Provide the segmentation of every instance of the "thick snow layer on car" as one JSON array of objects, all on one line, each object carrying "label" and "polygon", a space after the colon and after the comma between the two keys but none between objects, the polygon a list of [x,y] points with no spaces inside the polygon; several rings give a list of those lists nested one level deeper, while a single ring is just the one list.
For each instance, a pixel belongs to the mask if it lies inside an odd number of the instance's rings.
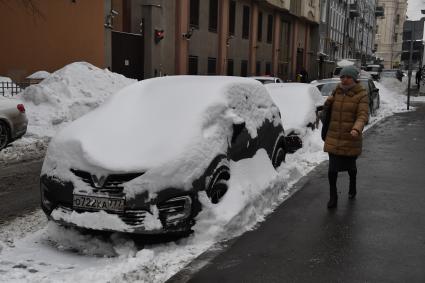
[{"label": "thick snow layer on car", "polygon": [[288,134],[292,131],[296,131],[298,134],[305,133],[306,128],[309,123],[314,123],[316,120],[316,107],[322,104],[323,98],[319,90],[314,85],[299,83],[284,83],[282,84],[269,84],[265,86],[278,107],[279,107],[282,117],[282,122],[286,133]]},{"label": "thick snow layer on car", "polygon": [[58,134],[52,141],[48,150],[42,172],[48,175],[52,175],[71,180],[70,168],[76,168],[98,174],[106,174],[110,172],[147,172],[140,178],[136,179],[130,183],[134,187],[147,189],[151,193],[168,186],[177,186],[183,188],[191,188],[193,180],[202,174],[213,158],[220,154],[225,154],[231,137],[233,124],[244,122],[248,131],[253,138],[257,136],[256,130],[266,119],[273,120],[273,116],[277,117],[277,111],[267,91],[261,83],[248,78],[209,76],[170,76],[145,80],[127,87],[113,96],[99,108],[74,122]]}]

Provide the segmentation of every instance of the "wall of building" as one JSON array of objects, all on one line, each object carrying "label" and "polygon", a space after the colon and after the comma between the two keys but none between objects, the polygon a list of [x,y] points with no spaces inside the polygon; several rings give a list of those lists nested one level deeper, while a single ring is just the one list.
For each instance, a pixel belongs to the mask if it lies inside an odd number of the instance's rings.
[{"label": "wall of building", "polygon": [[21,1],[0,1],[0,32],[2,39],[0,46],[0,53],[2,57],[0,63],[0,75],[11,77],[18,82],[36,71],[43,70],[52,72],[72,62],[79,61],[86,61],[101,68],[105,66],[104,31],[104,0],[78,1],[65,0],[59,1],[40,0],[35,2],[35,11],[23,5]]}]

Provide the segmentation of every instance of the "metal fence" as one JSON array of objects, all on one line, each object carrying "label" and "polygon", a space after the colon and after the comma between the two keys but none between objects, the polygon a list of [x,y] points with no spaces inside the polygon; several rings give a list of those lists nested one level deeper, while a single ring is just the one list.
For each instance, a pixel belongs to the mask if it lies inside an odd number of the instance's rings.
[{"label": "metal fence", "polygon": [[24,90],[27,87],[34,83],[28,82],[22,82],[18,83],[14,82],[0,82],[0,95],[5,96],[12,96],[17,94]]}]

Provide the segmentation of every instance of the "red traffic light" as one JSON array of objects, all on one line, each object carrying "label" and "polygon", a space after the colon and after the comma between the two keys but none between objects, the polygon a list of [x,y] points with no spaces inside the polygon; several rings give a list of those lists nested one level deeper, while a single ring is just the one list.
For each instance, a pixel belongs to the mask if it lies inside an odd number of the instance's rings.
[{"label": "red traffic light", "polygon": [[159,43],[164,37],[164,30],[155,29],[154,33],[154,37],[155,43]]}]

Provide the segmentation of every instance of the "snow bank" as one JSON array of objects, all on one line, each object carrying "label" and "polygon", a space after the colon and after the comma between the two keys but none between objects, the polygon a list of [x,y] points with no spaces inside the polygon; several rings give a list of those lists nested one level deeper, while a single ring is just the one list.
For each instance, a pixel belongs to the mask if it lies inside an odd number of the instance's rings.
[{"label": "snow bank", "polygon": [[46,71],[38,71],[34,73],[27,77],[27,79],[45,79],[49,77],[50,75],[50,73]]},{"label": "snow bank", "polygon": [[8,163],[38,158],[43,157],[49,141],[52,136],[65,125],[99,106],[108,97],[122,88],[135,82],[135,80],[129,79],[121,75],[105,70],[100,69],[86,62],[77,62],[68,65],[50,75],[40,83],[36,85],[32,85],[26,89],[16,97],[25,104],[27,116],[29,121],[27,133],[23,138],[11,144],[10,147],[0,152],[0,163]]}]

